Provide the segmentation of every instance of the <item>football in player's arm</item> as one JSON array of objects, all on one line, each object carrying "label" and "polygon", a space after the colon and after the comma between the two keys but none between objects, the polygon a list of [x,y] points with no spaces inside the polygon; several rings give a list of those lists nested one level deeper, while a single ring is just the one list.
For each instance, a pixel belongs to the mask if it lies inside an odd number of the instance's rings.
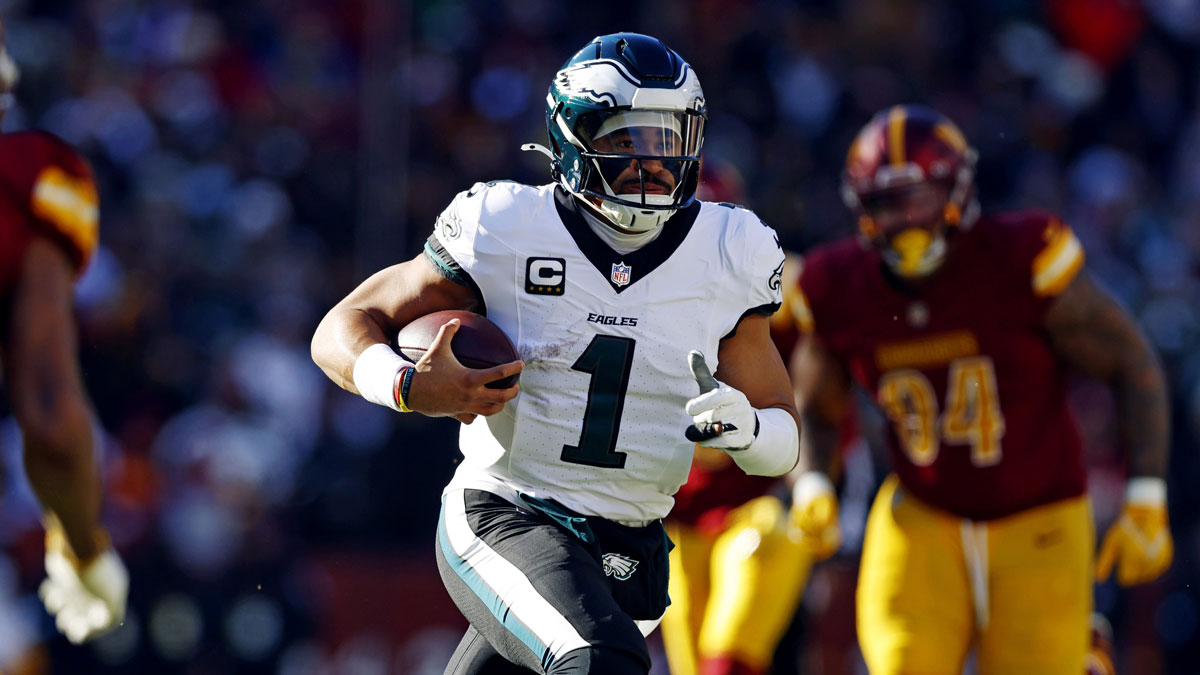
[{"label": "football in player's arm", "polygon": [[[854,380],[869,391],[891,421],[889,439],[894,473],[880,491],[868,521],[858,592],[859,641],[871,672],[958,672],[974,642],[982,669],[998,672],[1063,673],[1084,671],[1093,578],[1104,580],[1115,566],[1121,585],[1150,581],[1164,572],[1173,557],[1166,508],[1168,398],[1158,358],[1132,320],[1083,270],[1084,252],[1071,229],[1047,213],[1013,212],[981,217],[973,193],[974,152],[950,120],[922,106],[897,106],[877,114],[857,136],[848,157],[843,194],[859,219],[860,237],[821,247],[807,256],[799,282],[804,299],[793,315],[809,336],[794,355],[792,373],[804,422],[794,521],[817,548],[836,540],[836,504],[824,472]],[[1111,383],[1118,396],[1119,428],[1130,471],[1123,512],[1105,536],[1096,560],[1081,442],[1066,401],[1068,369]]]},{"label": "football in player's arm", "polygon": [[[0,361],[3,365],[6,389],[24,442],[23,465],[30,483],[45,512],[47,577],[38,591],[60,631],[77,644],[115,628],[124,617],[128,575],[100,522],[101,486],[95,455],[92,408],[82,380],[77,354],[73,285],[97,245],[97,198],[91,170],[77,152],[58,138],[43,132],[0,133],[0,268],[0,327]],[[15,82],[16,69],[0,39],[0,96],[8,97]]]},{"label": "football in player's arm", "polygon": [[[652,37],[627,33],[599,37],[566,62],[551,84],[546,113],[550,159],[555,182],[541,187],[494,181],[459,194],[440,217],[421,255],[373,275],[331,310],[318,327],[311,344],[314,361],[340,386],[382,406],[460,419],[462,461],[444,494],[435,550],[444,584],[470,625],[446,672],[455,674],[516,672],[646,674],[651,666],[644,635],[656,625],[667,605],[667,540],[661,523],[687,473],[695,441],[726,452],[745,472],[778,476],[793,468],[798,454],[798,418],[784,364],[770,342],[767,317],[779,307],[783,254],[772,231],[748,211],[694,199],[706,111],[697,76],[679,55]],[[417,364],[406,363],[387,345],[400,328],[417,317],[446,308],[483,312],[513,339],[523,360],[479,370],[462,367],[448,347],[458,321],[449,321]],[[486,383],[520,373],[520,383],[506,389],[490,389]]]}]

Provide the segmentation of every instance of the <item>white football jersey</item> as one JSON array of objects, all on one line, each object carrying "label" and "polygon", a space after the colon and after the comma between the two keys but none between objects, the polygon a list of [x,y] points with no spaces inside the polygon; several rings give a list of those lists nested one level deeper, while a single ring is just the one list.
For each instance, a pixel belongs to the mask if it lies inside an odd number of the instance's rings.
[{"label": "white football jersey", "polygon": [[683,434],[692,420],[683,407],[700,392],[688,365],[688,350],[702,350],[715,373],[720,340],[734,333],[741,319],[752,313],[772,314],[781,302],[780,280],[784,256],[774,231],[746,209],[701,201],[674,214],[657,240],[625,255],[610,249],[583,220],[573,197],[553,184],[536,187],[509,182],[481,183],[458,195],[439,218],[425,252],[446,276],[473,288],[483,302],[486,315],[510,336],[524,361],[520,394],[498,414],[479,418],[462,429],[459,446],[465,457],[449,487],[489,490],[515,501],[519,492],[552,499],[578,512],[624,522],[660,519],[672,509],[673,495],[686,479],[695,447]]}]

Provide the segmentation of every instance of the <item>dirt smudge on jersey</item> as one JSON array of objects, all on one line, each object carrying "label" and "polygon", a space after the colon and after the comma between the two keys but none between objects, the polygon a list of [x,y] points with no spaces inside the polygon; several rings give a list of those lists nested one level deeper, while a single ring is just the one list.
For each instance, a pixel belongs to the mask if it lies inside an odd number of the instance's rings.
[{"label": "dirt smudge on jersey", "polygon": [[525,363],[526,370],[533,368],[535,369],[544,366],[544,362],[556,360],[570,347],[570,343],[556,342],[530,346],[520,351],[522,359]]}]

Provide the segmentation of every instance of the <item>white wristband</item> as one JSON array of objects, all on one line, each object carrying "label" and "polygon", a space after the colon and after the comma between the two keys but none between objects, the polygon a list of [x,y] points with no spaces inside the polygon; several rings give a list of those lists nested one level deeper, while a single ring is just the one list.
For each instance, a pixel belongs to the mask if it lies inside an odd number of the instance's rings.
[{"label": "white wristband", "polygon": [[799,435],[795,420],[787,411],[777,408],[757,409],[758,433],[751,445],[743,449],[726,451],[737,465],[748,475],[774,476],[785,474],[795,466],[799,456]]},{"label": "white wristband", "polygon": [[801,474],[794,483],[792,493],[793,504],[798,506],[806,504],[818,497],[835,493],[834,488],[828,476],[823,472],[816,470],[809,470]]},{"label": "white wristband", "polygon": [[1126,503],[1132,503],[1155,506],[1166,504],[1166,484],[1164,479],[1153,477],[1134,477],[1127,482],[1125,499]]},{"label": "white wristband", "polygon": [[387,344],[377,343],[362,351],[354,363],[353,376],[354,384],[363,398],[371,402],[401,411],[394,394],[395,377],[402,367],[412,364],[394,352]]}]

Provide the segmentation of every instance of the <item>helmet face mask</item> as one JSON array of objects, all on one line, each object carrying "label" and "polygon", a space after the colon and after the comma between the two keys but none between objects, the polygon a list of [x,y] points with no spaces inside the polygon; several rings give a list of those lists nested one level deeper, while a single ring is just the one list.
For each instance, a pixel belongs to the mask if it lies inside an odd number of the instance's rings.
[{"label": "helmet face mask", "polygon": [[681,199],[676,193],[684,189],[688,171],[694,170],[699,158],[699,145],[703,130],[703,118],[693,114],[653,110],[615,110],[590,113],[578,125],[584,133],[581,139],[588,148],[580,153],[591,166],[581,190],[583,194],[637,209],[676,209]]},{"label": "helmet face mask", "polygon": [[0,22],[0,116],[12,106],[14,102],[13,92],[18,82],[20,75],[18,67],[8,52],[5,39],[3,24]]},{"label": "helmet face mask", "polygon": [[953,122],[925,106],[906,105],[893,107],[875,115],[859,133],[848,154],[842,189],[844,201],[858,217],[860,235],[881,251],[884,261],[892,271],[903,277],[918,278],[929,275],[940,267],[949,248],[948,238],[956,229],[969,227],[978,214],[973,192],[975,153]]},{"label": "helmet face mask", "polygon": [[556,180],[599,213],[619,232],[638,233],[655,229],[678,210],[694,202],[706,114],[703,94],[693,70],[673,51],[654,38],[631,33],[600,36],[564,64],[556,76],[547,97],[547,122],[552,168]]}]

